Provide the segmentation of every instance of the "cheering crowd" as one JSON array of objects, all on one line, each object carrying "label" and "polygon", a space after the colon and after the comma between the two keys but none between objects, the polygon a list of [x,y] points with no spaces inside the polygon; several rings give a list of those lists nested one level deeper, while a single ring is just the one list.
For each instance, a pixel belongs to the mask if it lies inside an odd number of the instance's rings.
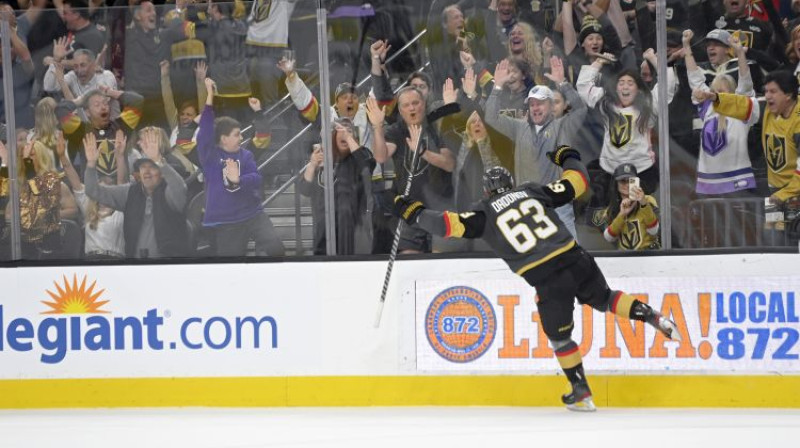
[{"label": "cheering crowd", "polygon": [[[692,199],[768,199],[768,206],[791,216],[800,206],[798,75],[800,71],[800,1],[667,0],[667,54],[656,54],[655,2],[636,0],[539,0],[327,1],[330,66],[317,67],[316,1],[295,0],[157,3],[145,1],[32,0],[0,3],[0,12],[11,28],[11,74],[14,96],[14,128],[8,128],[3,103],[0,187],[5,220],[0,246],[8,249],[11,211],[8,140],[16,140],[23,258],[146,258],[198,256],[198,234],[207,235],[213,256],[284,255],[284,246],[264,205],[265,191],[296,173],[296,191],[310,198],[313,221],[313,254],[325,254],[325,219],[336,218],[337,254],[389,253],[397,220],[391,213],[392,200],[412,181],[410,194],[435,208],[465,211],[483,195],[482,173],[495,166],[506,167],[518,182],[549,183],[561,178],[562,170],[545,156],[563,144],[576,148],[588,170],[590,192],[582,201],[557,208],[558,216],[576,240],[597,237],[622,250],[660,249],[659,209],[660,169],[658,141],[668,141],[673,209],[684,210]],[[401,234],[400,253],[448,252],[485,250],[479,241],[438,238],[421,229],[406,226]],[[326,165],[320,135],[322,113],[331,117],[335,213],[325,214]],[[321,109],[319,70],[329,70],[332,108]],[[278,169],[262,163],[287,145]],[[657,116],[669,116],[669,135],[658,135]],[[657,79],[658,61],[667,61],[666,79]],[[411,129],[421,128],[420,145],[411,145]],[[659,97],[659,82],[665,86],[666,98]]]}]

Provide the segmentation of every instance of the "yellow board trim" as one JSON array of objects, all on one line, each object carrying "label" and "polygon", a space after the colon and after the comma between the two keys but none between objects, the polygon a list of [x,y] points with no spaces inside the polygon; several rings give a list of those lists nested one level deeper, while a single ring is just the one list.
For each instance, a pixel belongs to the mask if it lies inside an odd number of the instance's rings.
[{"label": "yellow board trim", "polygon": [[[100,379],[16,380],[0,380],[0,409],[159,407],[210,406],[215,407],[350,406],[562,406],[559,393],[568,391],[567,383],[563,376],[547,375],[528,376],[508,375],[504,376],[401,376],[339,377],[256,377]],[[725,375],[595,375],[589,377],[595,403],[600,407],[695,407],[800,408],[800,375],[743,376]]]}]

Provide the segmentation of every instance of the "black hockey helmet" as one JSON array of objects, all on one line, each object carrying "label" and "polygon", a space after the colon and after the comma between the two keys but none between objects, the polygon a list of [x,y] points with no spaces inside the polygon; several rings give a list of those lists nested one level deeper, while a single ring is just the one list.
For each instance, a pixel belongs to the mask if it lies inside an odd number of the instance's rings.
[{"label": "black hockey helmet", "polygon": [[505,168],[501,166],[496,166],[486,171],[483,176],[483,186],[485,194],[489,197],[509,191],[514,187],[514,179],[510,172]]}]

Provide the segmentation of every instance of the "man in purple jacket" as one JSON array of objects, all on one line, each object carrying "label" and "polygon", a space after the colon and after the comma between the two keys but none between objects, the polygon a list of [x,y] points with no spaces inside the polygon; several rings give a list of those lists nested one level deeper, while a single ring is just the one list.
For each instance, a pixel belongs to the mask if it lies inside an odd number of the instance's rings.
[{"label": "man in purple jacket", "polygon": [[[257,255],[284,256],[284,248],[262,206],[262,179],[251,151],[241,147],[241,125],[232,118],[224,116],[216,119],[213,107],[215,81],[206,77],[207,101],[200,120],[197,138],[197,148],[206,183],[206,203],[203,225],[214,229],[217,253],[221,256],[241,256],[246,254],[249,239],[255,239]],[[261,114],[256,114],[256,136],[253,143],[263,142],[266,135],[263,128],[265,123]],[[258,99],[251,99],[254,104]]]}]

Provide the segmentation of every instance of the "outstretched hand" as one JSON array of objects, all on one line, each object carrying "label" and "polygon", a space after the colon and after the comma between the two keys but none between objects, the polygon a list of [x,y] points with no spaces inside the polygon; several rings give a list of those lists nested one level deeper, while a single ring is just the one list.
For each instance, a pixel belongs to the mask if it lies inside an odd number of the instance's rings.
[{"label": "outstretched hand", "polygon": [[97,146],[97,142],[94,133],[90,132],[85,135],[83,140],[84,152],[87,162],[87,167],[92,167],[96,166],[97,161],[99,158],[99,150]]},{"label": "outstretched hand", "polygon": [[115,154],[119,155],[124,154],[126,148],[127,138],[125,134],[122,129],[118,129],[115,134],[114,147]]},{"label": "outstretched hand", "polygon": [[509,61],[506,59],[504,59],[498,63],[495,69],[494,76],[494,82],[496,86],[502,88],[508,80],[509,74]]},{"label": "outstretched hand", "polygon": [[367,98],[366,103],[367,113],[370,124],[374,127],[382,126],[385,119],[385,108],[380,106],[375,98],[371,96]]},{"label": "outstretched hand", "polygon": [[416,223],[418,217],[425,208],[424,204],[420,201],[407,198],[399,195],[395,197],[392,209],[392,214],[397,217],[404,220],[408,224],[412,225]]},{"label": "outstretched hand", "polygon": [[294,71],[295,61],[287,59],[282,57],[277,64],[277,66],[287,77],[291,75]]},{"label": "outstretched hand", "polygon": [[422,132],[422,127],[419,125],[409,125],[409,131],[410,137],[405,139],[409,148],[412,152],[416,152],[419,147],[419,143],[421,138]]},{"label": "outstretched hand", "polygon": [[204,80],[207,76],[208,68],[207,63],[203,60],[202,60],[198,62],[197,63],[194,68],[195,75],[198,80]]},{"label": "outstretched hand", "polygon": [[546,77],[557,85],[560,84],[566,80],[564,67],[561,59],[556,56],[550,56],[550,66],[551,70],[550,73],[546,73],[544,76]]},{"label": "outstretched hand", "polygon": [[462,79],[462,85],[463,91],[466,96],[470,98],[474,98],[476,90],[477,84],[477,78],[472,68],[468,68],[465,73],[465,75]]},{"label": "outstretched hand", "polygon": [[152,128],[144,131],[141,139],[139,143],[145,157],[148,158],[157,163],[161,161],[161,156],[159,144],[159,133],[156,129]]},{"label": "outstretched hand", "polygon": [[445,105],[455,103],[457,99],[458,90],[454,86],[452,78],[447,78],[443,87],[443,94],[442,92],[443,101]]},{"label": "outstretched hand", "polygon": [[239,163],[235,160],[228,158],[225,162],[224,173],[225,177],[233,184],[237,184],[240,182],[240,178]]}]

